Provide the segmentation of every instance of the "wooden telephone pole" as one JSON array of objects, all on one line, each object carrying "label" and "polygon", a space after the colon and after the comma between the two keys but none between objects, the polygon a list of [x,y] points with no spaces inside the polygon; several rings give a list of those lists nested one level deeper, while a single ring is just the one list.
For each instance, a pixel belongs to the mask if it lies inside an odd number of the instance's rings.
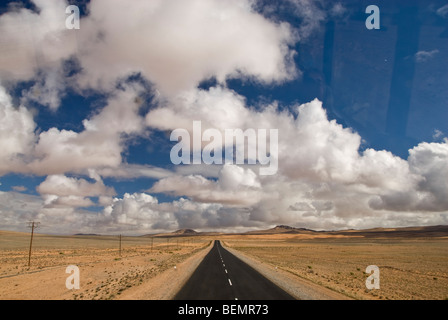
[{"label": "wooden telephone pole", "polygon": [[120,233],[119,238],[119,255],[121,258],[121,239],[122,237]]},{"label": "wooden telephone pole", "polygon": [[36,222],[32,221],[30,222],[28,222],[28,228],[31,228],[31,234],[30,241],[29,252],[28,263],[28,267],[30,267],[31,254],[32,250],[32,245],[34,233],[34,229],[39,227],[40,222]]}]

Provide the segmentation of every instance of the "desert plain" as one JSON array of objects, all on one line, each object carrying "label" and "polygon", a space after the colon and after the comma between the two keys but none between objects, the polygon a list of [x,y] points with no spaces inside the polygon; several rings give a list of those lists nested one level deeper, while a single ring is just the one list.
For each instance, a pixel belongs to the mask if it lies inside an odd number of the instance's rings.
[{"label": "desert plain", "polygon": [[[170,299],[184,279],[192,270],[186,271],[182,264],[190,258],[194,258],[188,265],[191,270],[201,261],[201,255],[212,241],[204,239],[166,238],[149,239],[142,237],[122,237],[120,251],[119,236],[76,235],[72,236],[61,236],[38,234],[34,235],[30,265],[28,266],[30,234],[0,231],[0,299],[27,300],[101,300],[120,299],[125,293],[129,299]],[[68,290],[66,286],[66,280],[72,274],[65,271],[70,264],[79,267],[80,288]],[[145,293],[134,295],[135,287],[146,288]]]},{"label": "desert plain", "polygon": [[[266,231],[237,234],[207,233],[177,233],[155,236],[123,236],[120,245],[118,235],[56,235],[34,234],[32,252],[29,262],[29,249],[30,233],[0,231],[0,300],[99,300],[132,299],[170,300],[187,280],[211,247],[213,240],[220,240],[227,249],[299,299],[326,299],[425,300],[448,300],[448,240],[447,227],[390,229],[337,232],[318,232],[281,226]],[[380,289],[366,289],[366,282],[368,275],[365,268],[370,265],[376,265],[380,271]],[[66,288],[66,279],[71,275],[65,271],[69,265],[76,265],[80,271],[80,289],[70,289]],[[314,295],[312,291],[325,293]]]}]

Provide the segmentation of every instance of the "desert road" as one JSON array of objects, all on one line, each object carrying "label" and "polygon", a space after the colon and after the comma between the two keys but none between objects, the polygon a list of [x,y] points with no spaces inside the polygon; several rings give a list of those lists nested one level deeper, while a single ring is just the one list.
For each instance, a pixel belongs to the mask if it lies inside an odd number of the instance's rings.
[{"label": "desert road", "polygon": [[293,297],[270,281],[258,272],[222,247],[220,241],[215,241],[213,248],[209,252],[183,287],[174,298],[176,300],[290,300],[294,299]]}]

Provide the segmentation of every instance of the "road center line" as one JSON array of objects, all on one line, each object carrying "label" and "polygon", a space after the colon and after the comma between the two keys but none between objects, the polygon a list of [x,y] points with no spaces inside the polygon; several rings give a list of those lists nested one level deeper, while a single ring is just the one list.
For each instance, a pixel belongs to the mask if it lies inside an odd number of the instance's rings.
[{"label": "road center line", "polygon": [[228,281],[230,285],[231,287],[232,285],[232,283],[230,279],[228,279]]}]

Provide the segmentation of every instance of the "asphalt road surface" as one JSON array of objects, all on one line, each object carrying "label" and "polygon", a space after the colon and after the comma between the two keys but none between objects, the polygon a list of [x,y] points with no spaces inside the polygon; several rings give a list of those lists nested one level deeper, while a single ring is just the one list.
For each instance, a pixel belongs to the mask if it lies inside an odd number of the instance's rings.
[{"label": "asphalt road surface", "polygon": [[214,246],[194,272],[187,282],[174,298],[176,300],[290,300],[294,299],[293,297],[266,278],[257,271],[239,259],[222,247],[220,241],[215,241]]}]

